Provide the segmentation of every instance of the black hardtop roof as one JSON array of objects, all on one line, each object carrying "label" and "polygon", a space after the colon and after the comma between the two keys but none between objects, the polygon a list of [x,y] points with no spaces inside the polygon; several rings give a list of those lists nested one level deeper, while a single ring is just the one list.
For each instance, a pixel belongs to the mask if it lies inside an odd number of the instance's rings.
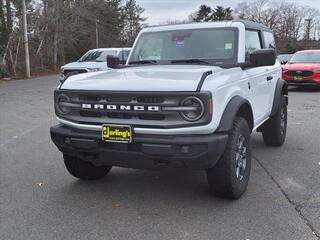
[{"label": "black hardtop roof", "polygon": [[266,26],[262,24],[256,22],[238,19],[237,20],[233,20],[233,22],[240,22],[244,24],[247,29],[258,30],[267,31],[272,32],[272,30]]},{"label": "black hardtop roof", "polygon": [[[264,25],[256,22],[246,20],[238,19],[234,19],[236,20],[224,21],[220,21],[223,22],[239,22],[244,24],[246,29],[255,30],[259,30],[264,31],[273,32],[271,29]],[[192,22],[188,23],[184,23],[168,24],[152,25],[147,27],[147,28],[154,27],[162,27],[169,26],[180,25],[197,24],[197,22]],[[205,22],[199,22],[199,24],[203,23]]]}]

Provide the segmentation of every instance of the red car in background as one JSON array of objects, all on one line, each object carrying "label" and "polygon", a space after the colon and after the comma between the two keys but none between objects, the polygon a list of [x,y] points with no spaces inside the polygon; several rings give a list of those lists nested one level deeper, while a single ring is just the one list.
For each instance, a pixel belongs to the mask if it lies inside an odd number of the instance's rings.
[{"label": "red car in background", "polygon": [[320,86],[320,50],[307,50],[303,51],[300,51],[294,54],[290,61],[285,65],[283,65],[282,78],[284,80],[290,85],[298,86],[301,85],[316,85]]}]

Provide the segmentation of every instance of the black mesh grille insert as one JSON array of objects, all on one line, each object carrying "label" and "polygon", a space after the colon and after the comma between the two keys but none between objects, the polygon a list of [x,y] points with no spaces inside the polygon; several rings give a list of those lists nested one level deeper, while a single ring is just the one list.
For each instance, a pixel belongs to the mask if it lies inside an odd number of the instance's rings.
[{"label": "black mesh grille insert", "polygon": [[313,72],[311,71],[288,71],[287,70],[286,75],[291,76],[297,76],[308,77],[313,75]]}]

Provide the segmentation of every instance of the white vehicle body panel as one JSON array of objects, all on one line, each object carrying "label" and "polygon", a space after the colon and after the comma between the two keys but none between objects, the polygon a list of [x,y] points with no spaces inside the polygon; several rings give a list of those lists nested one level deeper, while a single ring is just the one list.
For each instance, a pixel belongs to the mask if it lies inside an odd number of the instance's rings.
[{"label": "white vehicle body panel", "polygon": [[186,65],[170,65],[152,66],[151,65],[138,67],[121,69],[122,70],[110,70],[107,75],[103,72],[70,76],[62,86],[61,89],[86,90],[124,91],[196,91],[198,85],[204,72],[212,71],[216,73],[224,70],[221,67]]},{"label": "white vehicle body panel", "polygon": [[[248,69],[243,72],[243,77],[247,78],[250,84],[252,91],[250,91],[250,95],[248,97],[252,107],[254,116],[254,124],[256,125],[260,123],[266,119],[271,113],[277,80],[281,78],[281,65],[277,62],[275,66],[263,67]],[[267,81],[269,77],[272,77],[272,80]]]}]

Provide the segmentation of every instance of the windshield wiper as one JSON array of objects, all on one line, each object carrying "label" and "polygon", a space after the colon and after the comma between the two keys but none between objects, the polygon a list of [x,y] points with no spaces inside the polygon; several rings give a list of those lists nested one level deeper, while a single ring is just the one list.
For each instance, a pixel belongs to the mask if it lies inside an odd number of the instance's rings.
[{"label": "windshield wiper", "polygon": [[155,60],[141,60],[139,61],[132,61],[128,63],[130,64],[157,64],[157,61]]},{"label": "windshield wiper", "polygon": [[213,64],[207,61],[199,59],[186,59],[182,60],[173,60],[172,59],[171,64],[181,63],[198,64],[213,65]]}]

